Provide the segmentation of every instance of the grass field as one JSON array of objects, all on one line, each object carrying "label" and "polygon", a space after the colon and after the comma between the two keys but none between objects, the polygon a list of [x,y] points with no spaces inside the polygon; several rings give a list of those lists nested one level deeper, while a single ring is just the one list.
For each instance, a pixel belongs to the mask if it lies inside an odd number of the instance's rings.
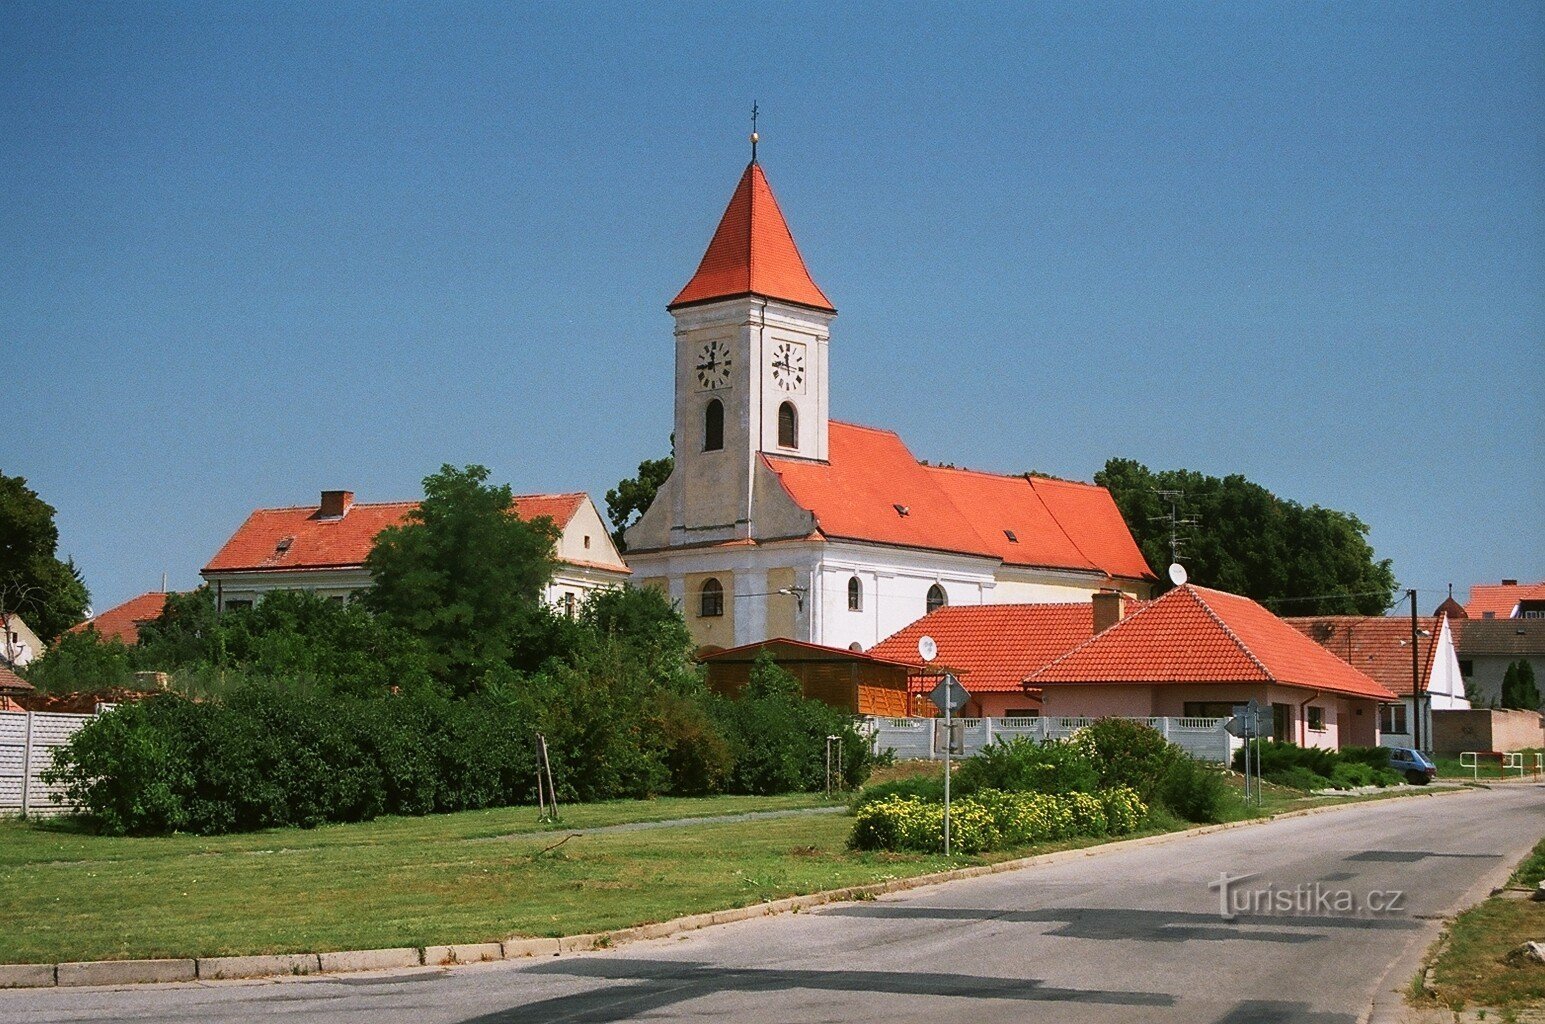
[{"label": "grass field", "polygon": [[[1478,757],[1477,769],[1461,766],[1458,756],[1434,758],[1439,778],[1446,781],[1483,781],[1504,778],[1518,778],[1516,769],[1503,773],[1500,760],[1496,758]],[[1541,751],[1534,749],[1522,751],[1526,774],[1532,774],[1534,766],[1534,755]]]},{"label": "grass field", "polygon": [[[1448,941],[1433,966],[1437,1002],[1455,1011],[1474,1006],[1506,1010],[1545,1005],[1545,965],[1511,954],[1524,940],[1545,940],[1545,902],[1495,896],[1460,914],[1448,931]],[[1509,888],[1532,889],[1545,877],[1545,838],[1513,874]]]},{"label": "grass field", "polygon": [[[411,946],[600,931],[829,889],[1098,842],[1089,839],[972,858],[850,852],[844,847],[852,819],[831,814],[565,837],[569,830],[634,822],[812,807],[827,803],[818,795],[613,802],[569,807],[561,826],[539,824],[533,808],[510,808],[218,837],[121,838],[94,836],[62,823],[0,822],[0,964],[141,957],[219,955]],[[1270,788],[1262,812],[1236,807],[1232,818],[1341,801]],[[1168,817],[1153,820],[1150,832],[1183,828],[1188,824]]]}]

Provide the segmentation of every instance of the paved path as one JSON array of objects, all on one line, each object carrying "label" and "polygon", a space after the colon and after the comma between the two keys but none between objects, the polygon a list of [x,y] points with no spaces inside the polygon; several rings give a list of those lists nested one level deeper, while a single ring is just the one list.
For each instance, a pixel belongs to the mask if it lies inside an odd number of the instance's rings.
[{"label": "paved path", "polygon": [[841,813],[847,809],[845,804],[815,807],[679,818],[654,821],[627,822],[613,825],[566,829],[560,827],[548,829],[514,832],[470,841],[526,840],[548,836],[577,836],[650,830],[709,824],[732,823],[815,815]]},{"label": "paved path", "polygon": [[[1545,788],[1515,787],[1464,794],[1385,801],[922,889],[875,900],[719,927],[599,953],[458,968],[250,983],[213,983],[151,988],[0,993],[0,1019],[16,1023],[104,1020],[444,1024],[651,1021],[884,1022],[1134,1022],[1355,1024],[1377,995],[1405,986],[1440,917],[1484,895],[1545,831]],[[1345,913],[1312,904],[1301,913],[1248,913],[1224,921],[1214,883],[1223,874],[1254,874],[1239,889],[1296,893],[1301,885],[1363,901],[1405,894],[1391,913]]]}]

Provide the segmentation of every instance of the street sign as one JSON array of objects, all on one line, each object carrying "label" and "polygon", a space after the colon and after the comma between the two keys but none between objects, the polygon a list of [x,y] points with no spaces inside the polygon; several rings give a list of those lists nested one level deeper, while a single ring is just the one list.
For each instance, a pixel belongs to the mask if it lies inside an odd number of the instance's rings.
[{"label": "street sign", "polygon": [[1233,736],[1246,739],[1257,738],[1270,738],[1273,734],[1273,716],[1270,709],[1263,709],[1253,698],[1248,705],[1236,705],[1232,707],[1233,717],[1225,725],[1225,729]]},{"label": "street sign", "polygon": [[970,698],[969,694],[953,674],[946,673],[945,675],[929,694],[929,698],[941,712],[956,713],[965,707]]},{"label": "street sign", "polygon": [[919,638],[918,645],[918,651],[921,658],[925,663],[933,661],[937,656],[937,645],[934,639],[930,636],[925,635]]},{"label": "street sign", "polygon": [[947,751],[950,755],[964,755],[964,723],[959,720],[947,721],[940,719],[934,719],[933,724],[935,732],[934,739],[934,750],[941,752]]}]

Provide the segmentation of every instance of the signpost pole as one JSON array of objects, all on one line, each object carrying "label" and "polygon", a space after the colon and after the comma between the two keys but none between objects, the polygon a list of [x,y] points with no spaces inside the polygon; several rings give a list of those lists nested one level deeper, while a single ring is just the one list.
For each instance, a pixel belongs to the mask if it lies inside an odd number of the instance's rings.
[{"label": "signpost pole", "polygon": [[945,741],[944,780],[944,810],[943,827],[944,853],[947,858],[951,853],[951,759],[953,744],[953,729],[951,707],[952,701],[945,704]]}]

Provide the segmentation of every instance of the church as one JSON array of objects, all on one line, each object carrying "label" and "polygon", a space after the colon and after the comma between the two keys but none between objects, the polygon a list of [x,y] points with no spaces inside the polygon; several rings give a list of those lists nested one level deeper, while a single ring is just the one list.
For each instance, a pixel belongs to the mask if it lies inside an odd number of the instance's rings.
[{"label": "church", "polygon": [[697,643],[707,652],[779,637],[863,651],[939,607],[954,605],[1088,602],[1097,592],[1117,590],[1137,599],[1149,598],[1156,580],[1109,493],[1100,486],[1026,475],[1007,476],[921,464],[895,432],[830,419],[828,355],[836,309],[807,269],[754,151],[695,273],[667,307],[675,321],[675,465],[647,512],[626,531],[626,557],[636,585],[658,587],[680,606]]}]

